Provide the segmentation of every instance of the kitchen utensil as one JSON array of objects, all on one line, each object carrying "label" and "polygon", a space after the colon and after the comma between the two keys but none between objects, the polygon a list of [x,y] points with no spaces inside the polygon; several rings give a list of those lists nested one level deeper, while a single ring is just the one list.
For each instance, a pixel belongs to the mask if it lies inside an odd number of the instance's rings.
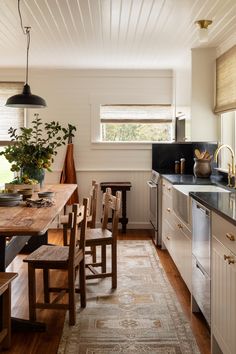
[{"label": "kitchen utensil", "polygon": [[200,153],[199,149],[196,149],[194,150],[196,158],[199,159],[201,158],[201,151]]}]

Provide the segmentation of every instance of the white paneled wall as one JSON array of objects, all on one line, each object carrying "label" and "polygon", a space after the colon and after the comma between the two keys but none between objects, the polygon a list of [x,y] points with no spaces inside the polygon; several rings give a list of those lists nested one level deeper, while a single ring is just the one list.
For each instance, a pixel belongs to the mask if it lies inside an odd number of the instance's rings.
[{"label": "white paneled wall", "polygon": [[[77,171],[77,180],[79,188],[79,197],[81,202],[83,197],[87,197],[89,190],[91,187],[91,182],[94,178],[100,185],[100,182],[114,181],[126,181],[131,182],[132,186],[131,190],[127,192],[127,216],[129,220],[127,228],[136,229],[150,228],[149,217],[149,193],[147,184],[147,180],[150,179],[150,171],[95,171]],[[47,173],[45,181],[47,183],[54,183],[60,180],[60,172]],[[99,187],[97,222],[98,225],[101,217],[101,202],[102,192]]]},{"label": "white paneled wall", "polygon": [[[147,99],[154,103],[172,103],[173,89],[172,70],[76,70],[30,69],[29,82],[33,93],[42,96],[47,102],[48,107],[38,111],[44,122],[56,120],[63,124],[71,123],[77,127],[77,132],[74,141],[74,153],[80,197],[87,196],[92,179],[99,181],[129,181],[133,184],[131,191],[127,193],[127,209],[130,228],[149,228],[149,218],[148,211],[149,207],[148,190],[146,182],[151,172],[151,144],[115,144],[100,144],[91,142],[91,126],[94,122],[91,116],[92,98],[103,97],[103,104],[107,96],[117,101],[123,97],[127,102],[137,100],[135,103],[147,103]],[[65,147],[62,147],[55,160],[52,173],[47,173],[46,182],[58,182],[65,155]],[[2,81],[24,81],[24,70],[0,69],[0,76]],[[28,121],[30,122],[36,110],[28,110]]]}]

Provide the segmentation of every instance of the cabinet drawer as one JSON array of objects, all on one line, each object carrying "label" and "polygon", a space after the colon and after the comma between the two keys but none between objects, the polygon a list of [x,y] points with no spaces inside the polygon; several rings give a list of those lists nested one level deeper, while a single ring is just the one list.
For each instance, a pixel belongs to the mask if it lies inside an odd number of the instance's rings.
[{"label": "cabinet drawer", "polygon": [[173,224],[173,215],[172,202],[172,198],[166,195],[163,195],[162,204],[162,216],[163,220],[167,220],[170,224]]},{"label": "cabinet drawer", "polygon": [[173,219],[175,232],[177,232],[179,231],[184,234],[190,239],[192,238],[192,236],[191,232],[184,222],[173,212]]},{"label": "cabinet drawer", "polygon": [[171,183],[164,179],[162,179],[162,192],[168,195],[172,196],[172,183]]},{"label": "cabinet drawer", "polygon": [[171,225],[165,220],[163,223],[162,228],[162,235],[163,241],[170,254],[171,254],[173,242],[173,229]]},{"label": "cabinet drawer", "polygon": [[236,226],[226,220],[213,212],[212,215],[212,234],[226,247],[231,251],[236,254]]}]

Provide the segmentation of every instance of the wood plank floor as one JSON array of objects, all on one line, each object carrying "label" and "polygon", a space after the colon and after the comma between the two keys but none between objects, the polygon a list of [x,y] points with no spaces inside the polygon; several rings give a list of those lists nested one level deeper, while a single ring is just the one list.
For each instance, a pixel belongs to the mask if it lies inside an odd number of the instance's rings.
[{"label": "wood plank floor", "polygon": [[[47,323],[47,331],[42,333],[38,332],[12,332],[12,345],[10,350],[4,351],[4,353],[19,354],[56,354],[62,332],[65,315],[65,312],[61,310],[37,310],[37,320]],[[210,337],[209,332],[203,318],[199,315],[191,314],[190,305],[190,294],[178,271],[169,255],[167,251],[159,250],[157,251],[164,269],[171,284],[174,289],[186,315],[190,322],[194,334],[202,354],[210,354]],[[18,272],[19,276],[14,281],[12,289],[12,316],[28,319],[27,277],[27,265],[21,261],[25,255],[18,255],[8,268],[8,272]],[[128,230],[126,235],[120,235],[120,239],[146,239],[150,237],[149,232],[144,230]],[[49,234],[49,242],[55,244],[61,244],[62,238],[62,232],[57,230],[52,230]],[[61,282],[63,276],[61,273],[55,272],[54,280],[56,284],[60,278]],[[40,292],[42,288],[42,284],[39,280],[37,284],[37,291]]]}]

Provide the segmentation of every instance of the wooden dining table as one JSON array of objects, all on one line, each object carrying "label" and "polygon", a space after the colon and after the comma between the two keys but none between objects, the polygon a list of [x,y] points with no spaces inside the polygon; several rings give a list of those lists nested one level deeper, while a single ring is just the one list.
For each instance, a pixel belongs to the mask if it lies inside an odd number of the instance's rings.
[{"label": "wooden dining table", "polygon": [[[50,226],[55,219],[60,213],[73,193],[77,186],[76,184],[51,184],[44,186],[41,191],[49,191],[54,192],[53,205],[49,207],[44,207],[38,208],[26,206],[26,202],[21,202],[19,205],[11,207],[0,207],[0,271],[4,273],[6,268],[27,243],[31,240],[37,242],[32,242],[33,246],[32,250],[47,242],[47,233]],[[37,193],[34,193],[32,198],[38,199]],[[1,310],[1,303],[0,305],[0,312]],[[10,242],[9,237],[11,237]]]}]

